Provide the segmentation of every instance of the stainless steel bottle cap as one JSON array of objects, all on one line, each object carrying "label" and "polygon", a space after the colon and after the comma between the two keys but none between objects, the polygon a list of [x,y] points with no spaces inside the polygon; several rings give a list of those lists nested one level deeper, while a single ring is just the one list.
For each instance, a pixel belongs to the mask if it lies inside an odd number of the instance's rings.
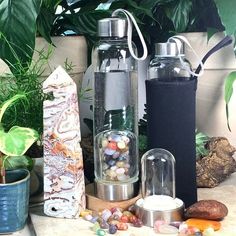
[{"label": "stainless steel bottle cap", "polygon": [[159,43],[155,44],[155,54],[161,56],[176,56],[180,54],[184,54],[183,44],[180,50],[180,53],[175,42],[167,42],[165,43]]},{"label": "stainless steel bottle cap", "polygon": [[121,38],[127,36],[127,21],[126,19],[116,18],[105,18],[103,19],[98,21],[98,36],[101,37],[117,37]]}]

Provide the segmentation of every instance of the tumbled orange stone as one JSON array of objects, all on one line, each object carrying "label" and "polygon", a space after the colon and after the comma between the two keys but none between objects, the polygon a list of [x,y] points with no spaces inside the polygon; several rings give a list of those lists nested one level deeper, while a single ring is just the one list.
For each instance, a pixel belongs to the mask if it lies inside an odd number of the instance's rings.
[{"label": "tumbled orange stone", "polygon": [[116,224],[118,230],[127,230],[128,229],[128,225],[126,223],[120,222]]},{"label": "tumbled orange stone", "polygon": [[186,221],[186,222],[189,227],[193,227],[197,228],[201,231],[203,231],[208,228],[212,228],[216,231],[220,229],[221,227],[221,223],[217,221],[210,220],[198,219],[194,218],[191,218]]},{"label": "tumbled orange stone", "polygon": [[129,217],[127,215],[123,215],[121,216],[119,221],[125,223],[129,223]]},{"label": "tumbled orange stone", "polygon": [[112,141],[108,143],[107,147],[113,150],[116,150],[117,148],[117,143]]}]

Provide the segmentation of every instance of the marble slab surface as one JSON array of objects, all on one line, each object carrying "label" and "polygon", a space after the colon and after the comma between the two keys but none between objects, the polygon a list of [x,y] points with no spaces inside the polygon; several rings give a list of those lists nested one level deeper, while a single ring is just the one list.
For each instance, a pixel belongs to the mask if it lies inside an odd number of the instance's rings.
[{"label": "marble slab surface", "polygon": [[[95,236],[94,232],[90,230],[92,224],[82,219],[63,219],[48,217],[43,214],[43,210],[42,206],[39,206],[31,208],[31,216],[37,236],[64,236],[68,235],[73,236]],[[199,200],[204,199],[214,199],[222,202],[228,207],[229,211],[228,215],[222,222],[222,226],[221,230],[215,233],[215,236],[236,236],[236,172],[231,177],[216,187],[211,189],[207,188],[198,188],[198,196]],[[159,236],[153,233],[153,229],[146,227],[138,228],[130,227],[128,231],[118,231],[117,236]],[[17,236],[32,236],[29,234],[25,234],[26,231],[16,233],[12,235]]]}]

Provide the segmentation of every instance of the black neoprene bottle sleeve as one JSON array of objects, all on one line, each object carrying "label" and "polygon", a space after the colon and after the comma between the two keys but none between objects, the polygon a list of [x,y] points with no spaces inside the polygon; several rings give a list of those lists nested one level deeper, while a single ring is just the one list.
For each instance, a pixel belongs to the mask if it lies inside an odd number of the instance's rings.
[{"label": "black neoprene bottle sleeve", "polygon": [[197,201],[196,172],[195,134],[195,111],[196,97],[197,79],[167,82],[154,79],[146,81],[147,116],[147,132],[149,149],[156,148],[163,148],[168,150],[174,155],[176,162],[176,197],[177,197],[184,201],[186,208]]}]

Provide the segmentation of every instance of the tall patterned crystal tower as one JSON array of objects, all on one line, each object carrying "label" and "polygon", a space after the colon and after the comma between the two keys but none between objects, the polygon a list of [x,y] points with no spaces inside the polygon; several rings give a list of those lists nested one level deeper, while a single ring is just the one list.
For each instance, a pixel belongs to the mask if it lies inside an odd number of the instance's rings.
[{"label": "tall patterned crystal tower", "polygon": [[43,84],[43,92],[50,95],[51,99],[44,101],[44,115],[43,119],[44,123],[44,133],[43,137],[44,151],[44,197],[45,201],[44,206],[44,213],[50,216],[68,218],[78,218],[81,210],[85,209],[85,190],[82,151],[80,145],[81,137],[77,93],[76,85],[67,73],[59,66],[45,81]]}]

